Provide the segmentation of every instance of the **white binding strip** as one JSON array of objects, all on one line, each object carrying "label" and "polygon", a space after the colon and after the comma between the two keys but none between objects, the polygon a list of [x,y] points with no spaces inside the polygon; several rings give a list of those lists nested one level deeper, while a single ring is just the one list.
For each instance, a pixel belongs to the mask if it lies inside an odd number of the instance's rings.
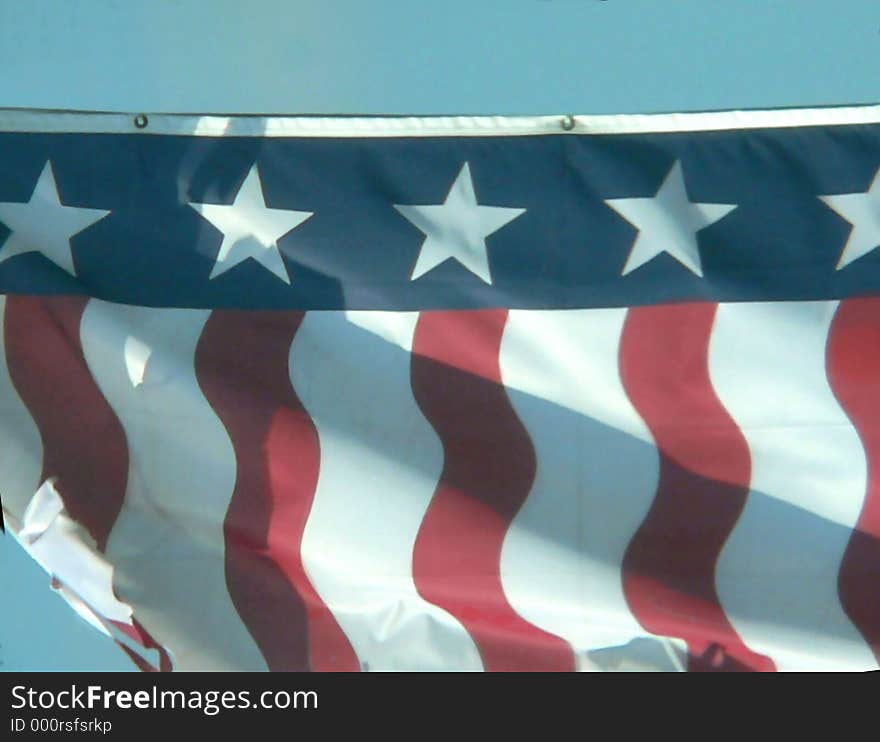
[{"label": "white binding strip", "polygon": [[600,115],[486,116],[408,116],[364,117],[324,116],[150,114],[145,128],[135,126],[136,113],[114,113],[55,111],[23,109],[0,109],[0,132],[77,133],[138,133],[148,135],[164,135],[350,138],[422,137],[527,136],[556,134],[581,135],[633,134],[868,124],[880,123],[880,105],[678,113]]},{"label": "white binding strip", "polygon": [[[17,392],[8,371],[5,338],[5,320],[6,296],[0,294],[0,491],[4,510],[9,518],[9,525],[14,528],[22,523],[25,510],[41,484],[39,480],[42,472],[43,446],[39,430]],[[33,351],[38,354],[42,349],[35,347]]]},{"label": "white binding strip", "polygon": [[826,338],[838,302],[795,302],[787,303],[720,304],[708,352],[713,387],[747,439],[752,461],[751,491],[744,510],[717,563],[716,582],[720,601],[734,627],[751,648],[772,657],[780,670],[858,670],[878,668],[874,656],[841,607],[837,591],[839,569],[853,527],[858,519],[866,488],[867,465],[859,437],[833,395],[826,378]]},{"label": "white binding strip", "polygon": [[660,465],[651,434],[630,402],[621,383],[618,366],[619,344],[626,314],[624,309],[565,311],[510,311],[501,347],[502,378],[514,408],[531,437],[537,457],[537,473],[532,491],[508,531],[502,551],[501,574],[506,596],[516,611],[530,622],[567,640],[574,648],[580,669],[612,669],[619,666],[652,665],[657,669],[675,669],[677,664],[638,622],[629,609],[622,587],[621,567],[626,548],[655,499]]},{"label": "white binding strip", "polygon": [[135,617],[172,654],[176,670],[266,670],[266,664],[232,603],[225,580],[225,545],[223,525],[236,477],[234,450],[225,430],[200,390],[194,370],[194,351],[209,313],[205,310],[159,309],[118,305],[92,300],[85,310],[81,325],[83,351],[95,381],[120,420],[128,442],[130,464],[125,502],[108,540],[106,555],[115,568],[114,585],[119,598],[133,607]]},{"label": "white binding strip", "polygon": [[411,572],[415,540],[443,468],[442,445],[416,405],[410,385],[410,352],[418,314],[386,312],[312,312],[306,316],[291,347],[290,370],[293,387],[316,426],[320,443],[320,478],[302,542],[302,558],[313,585],[348,637],[364,670],[482,670],[482,662],[470,635],[452,615],[424,600],[418,593]]}]

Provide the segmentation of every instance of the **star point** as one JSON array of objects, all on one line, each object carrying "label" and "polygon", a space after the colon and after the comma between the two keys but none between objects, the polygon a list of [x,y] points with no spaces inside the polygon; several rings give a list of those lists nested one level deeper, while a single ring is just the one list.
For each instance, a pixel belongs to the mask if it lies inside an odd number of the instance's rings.
[{"label": "star point", "polygon": [[826,205],[851,224],[851,229],[836,266],[836,270],[840,270],[880,246],[880,169],[879,167],[867,192],[818,196]]},{"label": "star point", "polygon": [[520,208],[480,205],[477,200],[469,164],[465,162],[442,204],[426,205],[393,205],[398,212],[425,234],[410,280],[415,280],[451,258],[486,283],[493,283],[485,239],[524,213],[526,209]]},{"label": "star point", "polygon": [[250,258],[254,260],[285,283],[290,284],[291,279],[277,243],[280,239],[312,216],[313,212],[273,208],[267,206],[258,167],[255,163],[243,181],[231,204],[217,204],[189,202],[189,205],[224,235],[209,277],[213,279]]},{"label": "star point", "polygon": [[47,160],[27,202],[0,202],[0,221],[10,230],[10,234],[0,248],[0,263],[22,254],[33,252],[39,253],[72,276],[76,276],[70,238],[101,220],[110,212],[106,210],[69,206],[61,202],[51,161]]},{"label": "star point", "polygon": [[667,253],[696,275],[702,278],[703,272],[696,233],[715,223],[735,209],[738,205],[691,202],[687,194],[681,162],[676,161],[664,179],[655,196],[607,199],[605,203],[635,227],[638,233],[622,270],[622,276],[628,274],[662,253]]}]

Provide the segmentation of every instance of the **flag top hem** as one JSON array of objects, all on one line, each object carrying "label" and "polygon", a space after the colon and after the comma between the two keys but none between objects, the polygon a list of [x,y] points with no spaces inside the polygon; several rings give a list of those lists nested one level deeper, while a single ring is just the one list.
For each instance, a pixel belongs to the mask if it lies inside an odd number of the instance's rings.
[{"label": "flag top hem", "polygon": [[880,105],[699,112],[605,115],[483,116],[324,116],[164,114],[70,111],[0,108],[0,133],[36,133],[180,135],[219,137],[307,137],[328,138],[459,137],[636,134],[871,124],[880,123]]}]

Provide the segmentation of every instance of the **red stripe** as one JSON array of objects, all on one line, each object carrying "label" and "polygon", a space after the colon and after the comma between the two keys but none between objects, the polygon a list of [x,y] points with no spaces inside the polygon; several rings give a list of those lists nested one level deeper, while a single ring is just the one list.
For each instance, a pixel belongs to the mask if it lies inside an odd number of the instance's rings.
[{"label": "red stripe", "polygon": [[866,454],[868,471],[868,485],[862,509],[841,564],[838,587],[842,606],[861,633],[880,663],[880,298],[850,299],[841,303],[831,326],[827,354],[828,376],[833,392],[857,431]]},{"label": "red stripe", "polygon": [[413,555],[413,572],[417,589],[425,599],[445,609],[464,625],[478,646],[486,669],[494,671],[527,670],[573,670],[573,655],[567,643],[527,622],[512,609],[504,594],[500,576],[500,558],[503,541],[510,524],[531,489],[535,474],[535,456],[531,441],[512,408],[502,384],[498,358],[502,334],[507,317],[507,310],[422,312],[416,328],[411,373],[415,398],[443,444],[445,460],[442,476],[419,531]]},{"label": "red stripe", "polygon": [[116,644],[129,658],[141,672],[150,673],[159,671],[160,670],[148,662],[142,657],[123,643],[121,641],[115,640]]},{"label": "red stripe", "polygon": [[317,430],[292,389],[288,369],[288,357],[292,342],[304,316],[302,312],[271,312],[215,311],[208,320],[196,351],[196,371],[202,390],[230,434],[237,461],[236,484],[224,525],[226,544],[226,576],[232,600],[272,670],[358,670],[358,662],[350,643],[307,577],[301,557],[301,542],[316,488],[320,456]]},{"label": "red stripe", "polygon": [[682,638],[689,645],[691,670],[743,669],[774,670],[771,660],[746,648],[728,621],[720,605],[714,582],[715,566],[723,546],[743,510],[748,495],[751,469],[749,450],[742,433],[725,410],[712,388],[708,367],[708,347],[716,310],[715,304],[686,304],[630,309],[625,323],[620,350],[621,376],[628,395],[650,429],[660,453],[660,476],[654,504],[627,548],[623,564],[625,595],[635,616],[651,633]]},{"label": "red stripe", "polygon": [[[45,297],[10,295],[6,300],[4,331],[10,377],[39,430],[43,447],[42,482],[52,477],[69,516],[82,525],[95,540],[98,551],[105,551],[110,532],[123,506],[127,486],[129,463],[127,441],[122,425],[94,381],[84,355],[80,337],[80,324],[89,299],[78,296]],[[171,663],[167,652],[133,619],[134,627],[111,621],[119,629],[144,646],[159,651],[161,671],[171,671]],[[150,664],[119,643],[142,670],[155,670]]]},{"label": "red stripe", "polygon": [[120,641],[116,640],[117,645],[124,650],[142,672],[171,672],[173,668],[170,657],[165,648],[158,644],[149,633],[136,619],[132,618],[132,625],[113,620],[108,620],[112,626],[135,642],[148,649],[156,649],[159,655],[159,667],[157,668]]},{"label": "red stripe", "polygon": [[84,357],[80,339],[80,322],[88,299],[76,296],[41,297],[29,296],[7,296],[4,329],[9,372],[15,387],[34,420],[42,440],[43,450],[42,481],[52,478],[70,516],[84,526],[95,540],[100,551],[104,551],[110,531],[121,509],[126,491],[129,463],[126,437],[120,422],[95,383]]}]

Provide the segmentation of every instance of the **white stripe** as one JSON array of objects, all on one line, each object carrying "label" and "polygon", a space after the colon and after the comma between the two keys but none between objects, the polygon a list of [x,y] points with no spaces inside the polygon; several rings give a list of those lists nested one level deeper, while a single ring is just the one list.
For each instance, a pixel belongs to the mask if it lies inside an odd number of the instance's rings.
[{"label": "white stripe", "polygon": [[511,311],[502,341],[500,358],[503,381],[515,409],[530,435],[537,457],[537,475],[531,494],[511,525],[503,546],[501,567],[504,590],[511,604],[526,620],[567,640],[575,650],[580,667],[602,666],[602,649],[623,645],[638,637],[649,636],[629,610],[622,587],[621,565],[627,546],[652,504],[658,483],[659,461],[650,433],[629,400],[619,378],[618,355],[626,309],[564,311]]},{"label": "white stripe", "polygon": [[[8,371],[5,338],[5,319],[6,297],[0,294],[0,366],[0,493],[5,511],[13,527],[21,523],[25,509],[39,487],[42,468],[43,449],[41,437],[35,423],[15,389]],[[36,346],[33,352],[41,352]]]},{"label": "white stripe", "polygon": [[145,128],[135,126],[136,112],[124,113],[58,111],[22,109],[0,109],[0,132],[89,133],[121,133],[210,136],[365,138],[454,136],[459,137],[561,135],[594,135],[707,131],[810,126],[829,126],[880,123],[880,105],[861,106],[677,113],[605,115],[360,117],[150,114]]},{"label": "white stripe", "polygon": [[[81,327],[83,352],[97,384],[117,415],[127,436],[130,463],[126,499],[108,540],[106,555],[116,569],[114,583],[119,598],[133,606],[135,617],[173,655],[175,670],[266,670],[265,662],[234,608],[225,581],[223,524],[236,477],[233,448],[223,427],[200,390],[194,371],[194,351],[209,312],[204,310],[158,309],[117,305],[92,300],[84,312]],[[137,375],[132,377],[132,348],[137,349]]]},{"label": "white stripe", "polygon": [[410,354],[417,313],[367,312],[312,312],[306,316],[290,350],[291,382],[318,430],[321,456],[318,486],[302,542],[302,555],[306,570],[320,596],[335,616],[366,670],[482,670],[478,651],[466,630],[449,613],[425,601],[417,592],[412,575],[412,556],[417,534],[440,477],[443,464],[442,446],[415,403],[410,384]]},{"label": "white stripe", "polygon": [[853,670],[876,668],[876,660],[840,606],[837,589],[839,567],[853,526],[858,518],[866,488],[866,459],[858,436],[835,399],[826,379],[826,338],[838,302],[762,303],[720,305],[708,351],[713,387],[747,439],[752,459],[751,491],[745,508],[718,561],[716,577],[719,598],[732,624],[750,648],[772,657],[780,670]]}]

